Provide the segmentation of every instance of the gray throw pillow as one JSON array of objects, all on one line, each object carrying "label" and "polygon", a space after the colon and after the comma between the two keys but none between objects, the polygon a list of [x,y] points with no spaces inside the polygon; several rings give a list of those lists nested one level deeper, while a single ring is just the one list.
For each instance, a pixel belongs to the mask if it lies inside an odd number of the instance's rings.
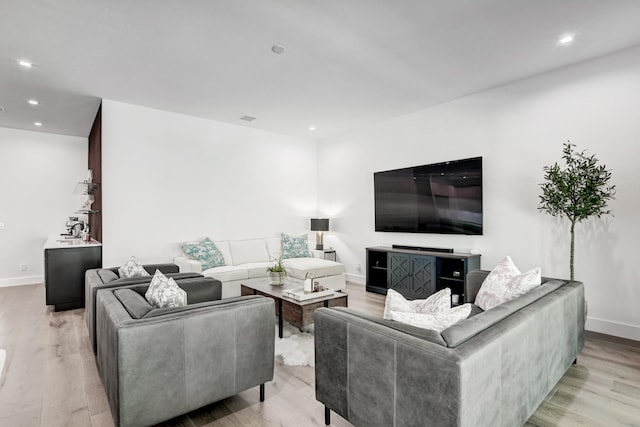
[{"label": "gray throw pillow", "polygon": [[146,300],[155,308],[181,307],[187,305],[187,293],[179,287],[173,278],[168,278],[162,274],[159,270],[156,270],[155,274],[145,294]]},{"label": "gray throw pillow", "polygon": [[137,261],[133,255],[127,263],[118,269],[119,275],[122,278],[128,278],[149,276],[149,273],[143,268],[142,264]]}]

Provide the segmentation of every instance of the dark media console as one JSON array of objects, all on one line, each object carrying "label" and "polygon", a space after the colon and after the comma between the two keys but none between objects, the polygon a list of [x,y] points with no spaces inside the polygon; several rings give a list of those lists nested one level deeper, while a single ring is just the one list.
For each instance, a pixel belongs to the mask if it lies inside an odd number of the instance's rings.
[{"label": "dark media console", "polygon": [[448,249],[434,251],[433,248],[417,248],[409,246],[394,245],[393,247],[375,247],[367,248],[366,290],[386,295],[388,289],[392,289],[400,293],[407,299],[424,299],[435,292],[445,288],[451,288],[452,294],[460,295],[460,303],[467,302],[464,293],[467,273],[472,270],[480,269],[480,254],[457,254]]},{"label": "dark media console", "polygon": [[412,246],[400,245],[395,245],[396,244],[392,245],[393,250],[394,249],[401,249],[421,251],[431,252],[448,253],[452,253],[455,251],[451,248],[447,248],[425,247]]}]

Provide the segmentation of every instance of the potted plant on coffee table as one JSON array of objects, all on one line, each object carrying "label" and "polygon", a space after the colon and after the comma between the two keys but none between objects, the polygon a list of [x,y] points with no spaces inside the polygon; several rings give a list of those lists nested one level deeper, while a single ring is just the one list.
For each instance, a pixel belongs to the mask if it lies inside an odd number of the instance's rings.
[{"label": "potted plant on coffee table", "polygon": [[284,265],[282,257],[277,258],[279,259],[274,259],[274,264],[270,265],[267,270],[270,274],[271,284],[276,286],[280,286],[284,284],[285,277],[287,274],[286,269]]}]

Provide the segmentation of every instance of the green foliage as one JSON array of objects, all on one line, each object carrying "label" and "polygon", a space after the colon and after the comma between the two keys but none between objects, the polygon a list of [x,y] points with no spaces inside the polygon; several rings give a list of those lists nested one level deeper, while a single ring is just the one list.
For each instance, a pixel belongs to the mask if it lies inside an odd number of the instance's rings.
[{"label": "green foliage", "polygon": [[579,152],[574,151],[575,145],[568,142],[563,145],[563,158],[567,167],[563,169],[556,163],[551,166],[544,166],[545,182],[541,184],[542,193],[540,197],[540,204],[538,209],[551,215],[565,217],[574,224],[582,221],[593,215],[598,217],[612,213],[607,208],[607,202],[615,197],[615,185],[610,185],[611,171],[606,169],[606,165],[598,165],[598,160],[594,155],[588,156],[585,151]]},{"label": "green foliage", "polygon": [[594,155],[588,156],[584,151],[578,152],[574,151],[575,145],[567,141],[563,146],[563,159],[566,165],[564,169],[559,166],[557,162],[553,165],[544,167],[545,181],[540,185],[542,192],[538,209],[553,216],[565,217],[571,222],[570,269],[570,278],[574,280],[574,263],[575,225],[580,222],[592,216],[600,217],[612,213],[607,207],[608,200],[613,200],[616,192],[615,185],[610,185],[611,171],[607,169],[605,165],[599,165],[598,160]]},{"label": "green foliage", "polygon": [[274,272],[283,273],[287,274],[287,272],[283,262],[283,259],[284,258],[280,257],[277,259],[274,258],[274,264],[268,267],[267,266],[267,271],[270,272]]}]

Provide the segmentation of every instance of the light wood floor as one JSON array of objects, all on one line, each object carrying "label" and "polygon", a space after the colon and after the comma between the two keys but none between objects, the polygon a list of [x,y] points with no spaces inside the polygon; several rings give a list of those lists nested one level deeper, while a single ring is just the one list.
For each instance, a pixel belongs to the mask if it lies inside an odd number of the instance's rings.
[{"label": "light wood floor", "polygon": [[[84,320],[84,309],[55,313],[45,308],[43,284],[4,288],[0,288],[0,348],[7,350],[7,358],[0,382],[0,426],[113,426],[103,386],[99,379]],[[589,333],[584,351],[578,358],[578,365],[572,367],[528,422],[526,426],[640,426],[640,343],[597,334]],[[315,400],[313,367],[285,367],[277,358],[274,380],[266,385],[266,402],[260,404],[257,387],[162,424],[166,426],[324,426],[323,406]],[[348,284],[349,307],[381,316],[385,297],[365,292],[362,285]],[[347,422],[332,412],[332,426],[350,426]]]}]

